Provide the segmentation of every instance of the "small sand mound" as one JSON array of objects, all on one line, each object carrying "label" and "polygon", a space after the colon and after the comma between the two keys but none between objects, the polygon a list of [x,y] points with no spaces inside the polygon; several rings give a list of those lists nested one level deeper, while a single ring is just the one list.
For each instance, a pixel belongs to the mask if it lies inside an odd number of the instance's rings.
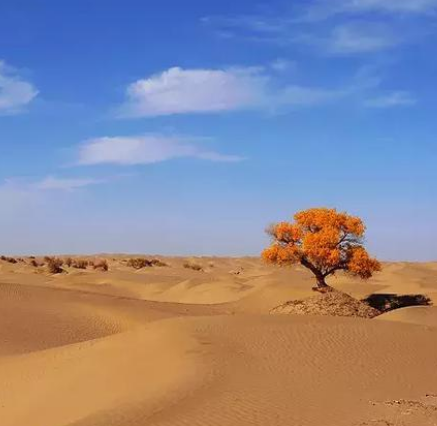
[{"label": "small sand mound", "polygon": [[342,292],[336,291],[325,293],[300,300],[290,301],[271,310],[271,314],[298,314],[303,315],[307,314],[350,317],[372,318],[378,316],[381,312],[358,300]]}]

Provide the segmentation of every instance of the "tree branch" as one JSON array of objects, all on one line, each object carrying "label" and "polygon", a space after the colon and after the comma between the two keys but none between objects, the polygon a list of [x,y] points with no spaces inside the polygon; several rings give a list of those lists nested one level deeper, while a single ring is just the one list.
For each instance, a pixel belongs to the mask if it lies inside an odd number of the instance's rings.
[{"label": "tree branch", "polygon": [[302,256],[300,261],[302,265],[306,267],[312,271],[316,277],[323,276],[322,272],[307,259],[306,260],[305,256]]}]

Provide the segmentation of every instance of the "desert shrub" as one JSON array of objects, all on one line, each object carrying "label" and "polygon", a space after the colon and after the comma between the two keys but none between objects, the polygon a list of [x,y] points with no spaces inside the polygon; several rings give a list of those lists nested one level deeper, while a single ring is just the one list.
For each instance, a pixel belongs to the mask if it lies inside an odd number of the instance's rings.
[{"label": "desert shrub", "polygon": [[95,270],[108,271],[109,269],[108,262],[104,259],[97,261],[93,263],[93,269]]},{"label": "desert shrub", "polygon": [[13,257],[1,256],[0,259],[1,260],[5,261],[12,264],[16,264],[17,262],[18,261],[14,258]]},{"label": "desert shrub", "polygon": [[88,267],[89,263],[90,262],[84,259],[76,259],[72,262],[71,266],[74,268],[81,269],[85,269]]},{"label": "desert shrub", "polygon": [[127,260],[127,265],[135,269],[140,269],[153,266],[152,262],[149,260],[145,258],[131,258]]},{"label": "desert shrub", "polygon": [[62,268],[64,262],[62,261],[64,260],[54,257],[50,258],[48,258],[47,262],[47,266],[50,273],[55,274],[61,273],[65,271]]},{"label": "desert shrub", "polygon": [[163,267],[169,266],[166,263],[158,259],[152,259],[150,262],[152,266]]},{"label": "desert shrub", "polygon": [[183,267],[187,269],[190,269],[196,271],[203,271],[202,265],[201,265],[193,260],[188,260],[184,262]]},{"label": "desert shrub", "polygon": [[29,264],[34,267],[38,267],[40,266],[36,260],[35,259],[31,259],[30,263]]},{"label": "desert shrub", "polygon": [[73,259],[71,257],[67,257],[64,262],[66,266],[71,267],[73,263]]}]

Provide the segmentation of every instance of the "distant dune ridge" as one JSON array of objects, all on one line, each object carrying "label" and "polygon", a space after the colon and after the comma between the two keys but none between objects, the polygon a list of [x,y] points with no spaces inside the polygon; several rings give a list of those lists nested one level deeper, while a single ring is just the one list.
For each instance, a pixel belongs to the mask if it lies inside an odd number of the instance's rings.
[{"label": "distant dune ridge", "polygon": [[[0,259],[0,426],[197,426],[267,426],[429,426],[437,424],[437,308],[431,305],[400,308],[382,314],[360,301],[372,294],[425,295],[431,304],[437,302],[437,263],[385,263],[382,271],[364,283],[342,274],[329,278],[328,283],[337,290],[334,294],[317,295],[312,291],[313,277],[302,267],[282,268],[267,266],[256,258],[178,258],[155,256],[101,256],[61,257],[63,272],[52,274],[42,258]],[[144,258],[155,262],[128,262],[130,258]],[[88,262],[85,268],[73,267],[80,260]]]}]

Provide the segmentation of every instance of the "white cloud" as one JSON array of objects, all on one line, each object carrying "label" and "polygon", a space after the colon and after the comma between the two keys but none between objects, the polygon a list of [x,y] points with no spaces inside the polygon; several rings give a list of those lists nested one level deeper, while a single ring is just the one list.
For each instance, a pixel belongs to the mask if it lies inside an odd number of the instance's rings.
[{"label": "white cloud", "polygon": [[148,78],[142,79],[130,84],[127,90],[127,101],[121,110],[121,115],[132,116],[154,116],[187,113],[200,113],[225,111],[241,109],[251,107],[261,102],[267,81],[265,76],[259,73],[257,69],[250,68],[221,70],[207,69],[193,69],[185,70],[179,67],[175,67],[156,75],[152,75]]},{"label": "white cloud", "polygon": [[196,158],[205,160],[225,162],[235,162],[243,159],[237,156],[220,154],[214,151],[208,150],[188,140],[180,138],[151,135],[131,137],[103,137],[88,140],[80,147],[78,165],[85,165],[107,164],[128,165],[150,164],[178,158]]},{"label": "white cloud", "polygon": [[365,101],[365,106],[372,108],[387,108],[403,106],[409,106],[416,105],[417,101],[410,93],[403,91],[397,91],[381,96]]},{"label": "white cloud", "polygon": [[37,96],[38,92],[32,84],[20,78],[15,71],[4,62],[0,60],[0,115],[5,114],[13,114],[19,112]]},{"label": "white cloud", "polygon": [[[284,85],[280,88],[263,67],[256,68],[238,68],[219,70],[196,69],[192,70],[186,70],[179,68],[172,68],[157,75],[135,82],[128,87],[128,99],[121,109],[123,115],[133,117],[146,117],[175,114],[192,113],[207,113],[248,109],[255,109],[274,110],[279,107],[292,106],[306,106],[324,103],[336,98],[343,93],[343,89],[331,89],[293,85]],[[283,69],[289,63],[283,62],[275,65]]]}]

